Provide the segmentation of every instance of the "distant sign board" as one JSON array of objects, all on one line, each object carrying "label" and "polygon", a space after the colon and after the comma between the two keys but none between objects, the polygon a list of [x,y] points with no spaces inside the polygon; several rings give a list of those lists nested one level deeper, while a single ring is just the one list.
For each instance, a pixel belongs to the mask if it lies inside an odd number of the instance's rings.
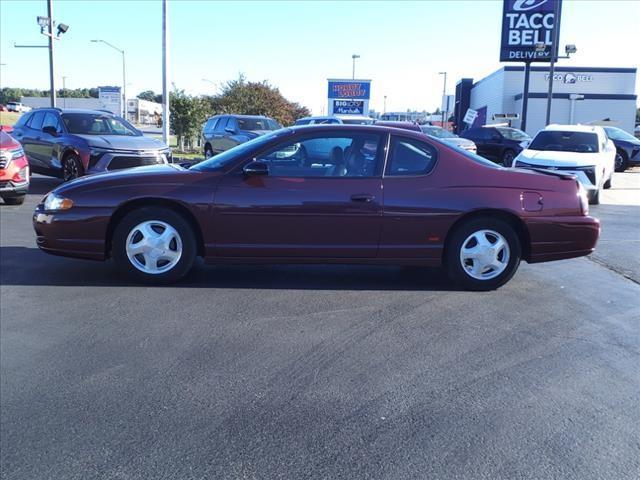
[{"label": "distant sign board", "polygon": [[99,87],[99,101],[101,105],[101,109],[107,110],[115,114],[120,115],[122,111],[121,87]]},{"label": "distant sign board", "polygon": [[477,111],[472,109],[468,109],[463,119],[463,122],[469,124],[473,124],[478,115]]},{"label": "distant sign board", "polygon": [[492,119],[495,121],[496,120],[512,120],[519,119],[519,114],[515,113],[498,113],[492,115]]},{"label": "distant sign board", "polygon": [[351,114],[364,115],[364,101],[360,100],[333,100],[333,114]]},{"label": "distant sign board", "polygon": [[[504,0],[503,7],[501,48],[500,53],[500,61],[507,62],[550,62],[553,29],[560,24],[561,0]],[[543,43],[546,48],[542,51],[536,51],[537,43]],[[555,18],[554,8],[557,3],[558,19]],[[557,42],[555,48],[557,57],[558,46]]]},{"label": "distant sign board", "polygon": [[329,80],[328,85],[328,98],[335,99],[345,98],[348,99],[355,99],[370,100],[370,80],[365,81],[355,80],[351,81],[337,80]]},{"label": "distant sign board", "polygon": [[369,103],[371,92],[371,80],[345,79],[328,79],[328,115],[369,115]]}]

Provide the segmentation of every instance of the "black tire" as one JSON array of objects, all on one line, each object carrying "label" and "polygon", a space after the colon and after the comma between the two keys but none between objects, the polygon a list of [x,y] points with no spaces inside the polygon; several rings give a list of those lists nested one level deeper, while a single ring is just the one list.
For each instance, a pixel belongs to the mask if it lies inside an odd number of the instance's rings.
[{"label": "black tire", "polygon": [[610,189],[612,186],[612,177],[611,177],[606,181],[605,181],[603,185],[603,189]]},{"label": "black tire", "polygon": [[210,145],[206,143],[204,151],[205,158],[211,158],[213,155],[213,151]]},{"label": "black tire", "polygon": [[600,203],[600,188],[590,195],[589,200],[589,204],[595,205],[599,205]]},{"label": "black tire", "polygon": [[69,154],[63,159],[62,164],[62,177],[64,182],[71,181],[84,175],[84,169],[80,159],[76,154]]},{"label": "black tire", "polygon": [[[176,282],[185,276],[191,269],[194,263],[197,252],[196,236],[189,222],[181,214],[169,209],[151,206],[137,209],[129,213],[120,221],[115,229],[112,239],[112,256],[118,268],[136,281],[148,284],[164,284]],[[152,274],[140,270],[132,263],[127,254],[126,243],[129,235],[134,228],[146,221],[158,221],[166,223],[176,230],[182,243],[182,250],[179,260],[171,269],[165,272]]]},{"label": "black tire", "polygon": [[[522,247],[518,236],[513,228],[505,221],[488,217],[480,217],[468,221],[459,226],[449,237],[445,246],[445,265],[450,279],[465,289],[475,291],[487,291],[496,289],[508,282],[514,275],[518,268],[521,258]],[[494,278],[482,280],[473,277],[464,269],[460,255],[463,244],[472,234],[482,230],[490,230],[498,233],[503,236],[509,247],[509,258],[504,271]]]},{"label": "black tire", "polygon": [[506,149],[503,153],[501,159],[502,165],[506,167],[511,167],[516,156],[516,154],[514,150],[510,149]]},{"label": "black tire", "polygon": [[10,205],[20,205],[24,203],[25,199],[25,195],[20,195],[22,196],[12,197],[3,198],[5,204]]},{"label": "black tire", "polygon": [[623,150],[617,150],[615,159],[614,163],[616,172],[624,172],[628,167],[628,160],[626,152]]}]

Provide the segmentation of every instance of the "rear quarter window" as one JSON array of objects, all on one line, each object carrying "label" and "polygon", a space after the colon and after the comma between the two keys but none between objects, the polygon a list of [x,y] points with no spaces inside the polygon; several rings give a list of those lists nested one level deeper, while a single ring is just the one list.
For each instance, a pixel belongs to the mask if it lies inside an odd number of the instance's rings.
[{"label": "rear quarter window", "polygon": [[391,149],[389,162],[385,175],[390,176],[416,176],[425,175],[431,172],[435,166],[437,159],[437,151],[435,147],[425,142],[413,139],[398,137],[392,137]]}]

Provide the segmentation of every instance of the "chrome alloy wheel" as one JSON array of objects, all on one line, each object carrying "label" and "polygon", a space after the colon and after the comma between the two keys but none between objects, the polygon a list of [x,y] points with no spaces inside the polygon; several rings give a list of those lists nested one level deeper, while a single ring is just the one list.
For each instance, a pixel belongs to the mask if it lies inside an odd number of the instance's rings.
[{"label": "chrome alloy wheel", "polygon": [[141,223],[134,227],[127,236],[126,245],[126,251],[128,259],[135,268],[146,274],[162,274],[174,268],[181,258],[183,249],[182,241],[177,230],[167,223],[159,220],[149,220]]},{"label": "chrome alloy wheel", "polygon": [[491,230],[481,230],[470,234],[462,244],[460,251],[460,261],[465,272],[473,278],[480,280],[490,280],[502,274],[506,269],[509,263],[510,255],[510,251],[508,243],[504,237],[498,232]]}]

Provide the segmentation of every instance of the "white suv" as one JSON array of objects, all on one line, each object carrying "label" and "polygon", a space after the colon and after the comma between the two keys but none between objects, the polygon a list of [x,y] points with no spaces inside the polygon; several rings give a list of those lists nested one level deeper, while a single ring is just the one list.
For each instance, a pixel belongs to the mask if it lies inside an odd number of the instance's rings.
[{"label": "white suv", "polygon": [[574,174],[588,193],[590,203],[598,204],[601,188],[607,189],[611,187],[616,151],[615,145],[607,136],[603,128],[598,126],[572,125],[550,125],[538,133],[528,145],[513,161],[513,167],[520,168],[548,169]]},{"label": "white suv", "polygon": [[6,106],[8,111],[16,112],[20,113],[27,112],[31,110],[31,107],[29,107],[21,103],[17,102],[8,102]]}]

